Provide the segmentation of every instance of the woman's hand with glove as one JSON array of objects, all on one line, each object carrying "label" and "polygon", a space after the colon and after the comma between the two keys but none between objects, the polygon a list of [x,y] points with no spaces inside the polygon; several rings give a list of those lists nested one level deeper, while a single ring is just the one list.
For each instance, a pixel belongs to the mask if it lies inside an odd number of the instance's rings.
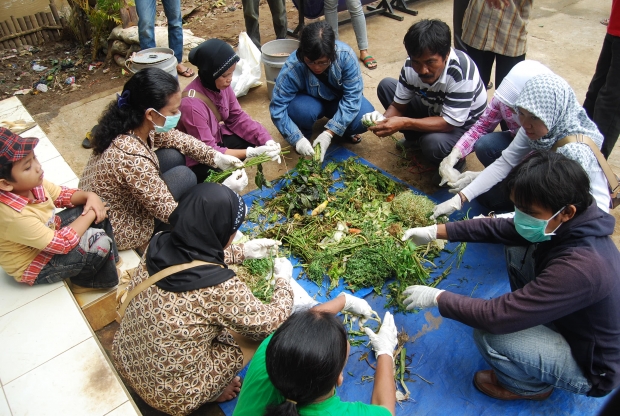
[{"label": "woman's hand with glove", "polygon": [[308,140],[304,137],[303,137],[295,144],[295,148],[298,154],[302,155],[307,157],[314,156],[314,150],[312,146]]},{"label": "woman's hand with glove", "polygon": [[456,148],[453,148],[450,154],[443,159],[439,166],[439,173],[442,179],[438,186],[443,186],[444,184],[454,182],[458,180],[461,173],[456,169],[454,167],[462,157],[460,150]]},{"label": "woman's hand with glove", "polygon": [[374,314],[378,318],[378,314],[371,308],[367,301],[361,298],[342,292],[341,292],[339,296],[345,296],[345,305],[343,311],[360,317],[359,324],[361,328],[369,318],[370,319]]},{"label": "woman's hand with glove", "polygon": [[246,158],[250,158],[258,156],[264,154],[270,157],[272,161],[280,161],[280,154],[281,150],[279,145],[272,141],[269,141],[274,145],[266,144],[262,146],[254,147],[248,147],[246,150]]},{"label": "woman's hand with glove", "polygon": [[214,159],[215,167],[222,170],[227,170],[233,168],[243,168],[243,162],[237,158],[233,156],[224,154],[219,152],[217,152]]},{"label": "woman's hand with glove", "polygon": [[448,182],[448,184],[452,189],[449,190],[449,192],[455,194],[461,191],[471,183],[481,172],[466,171],[458,176],[457,180]]},{"label": "woman's hand with glove", "polygon": [[416,308],[427,308],[439,305],[438,304],[438,296],[445,291],[421,285],[413,285],[404,290],[402,294],[408,297],[403,302],[407,310],[410,310]]},{"label": "woman's hand with glove", "polygon": [[462,205],[461,194],[458,194],[450,199],[440,204],[435,206],[433,210],[433,213],[430,218],[434,220],[443,215],[448,216],[454,212],[461,209]]},{"label": "woman's hand with glove", "polygon": [[246,173],[244,169],[239,169],[234,171],[227,179],[222,182],[222,184],[228,187],[232,190],[238,193],[242,192],[248,184],[248,178]]},{"label": "woman's hand with glove", "polygon": [[277,253],[278,249],[282,242],[276,240],[270,239],[260,238],[262,239],[254,239],[246,242],[243,247],[244,259],[261,259]]},{"label": "woman's hand with glove", "polygon": [[324,160],[325,155],[328,148],[330,146],[333,135],[329,130],[326,130],[320,134],[314,141],[312,145],[313,148],[320,144],[320,153],[321,151],[320,159],[321,164]]},{"label": "woman's hand with glove", "polygon": [[403,241],[411,240],[414,244],[419,245],[423,245],[436,240],[437,238],[437,225],[435,224],[430,226],[413,228],[406,230],[402,238],[402,242]]},{"label": "woman's hand with glove", "polygon": [[393,360],[393,354],[398,344],[397,333],[397,329],[395,325],[393,316],[388,312],[386,312],[379,331],[376,335],[370,328],[366,327],[364,330],[370,340],[371,345],[377,359],[380,355],[384,354],[389,355]]},{"label": "woman's hand with glove", "polygon": [[288,280],[292,279],[293,270],[293,266],[291,262],[286,258],[274,258],[273,275],[274,278],[282,278]]}]

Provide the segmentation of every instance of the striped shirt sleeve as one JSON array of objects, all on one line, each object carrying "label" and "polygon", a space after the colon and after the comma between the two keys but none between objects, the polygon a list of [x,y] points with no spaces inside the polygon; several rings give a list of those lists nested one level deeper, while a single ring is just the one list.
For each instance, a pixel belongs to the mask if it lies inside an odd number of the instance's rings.
[{"label": "striped shirt sleeve", "polygon": [[454,126],[463,126],[468,120],[477,119],[484,111],[486,107],[487,94],[476,67],[471,58],[462,53],[457,53],[458,61],[450,59],[447,74],[448,82],[442,108],[441,115],[446,122]]},{"label": "striped shirt sleeve", "polygon": [[415,94],[415,88],[412,82],[408,80],[408,73],[414,70],[411,66],[410,59],[408,58],[405,63],[401,71],[397,85],[394,98],[394,102],[401,104],[408,104],[413,98]]}]

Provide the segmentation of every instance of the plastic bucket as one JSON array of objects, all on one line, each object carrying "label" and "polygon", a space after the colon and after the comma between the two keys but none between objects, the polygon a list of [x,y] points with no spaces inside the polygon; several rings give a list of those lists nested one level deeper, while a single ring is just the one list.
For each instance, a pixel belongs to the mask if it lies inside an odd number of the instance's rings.
[{"label": "plastic bucket", "polygon": [[290,39],[278,39],[264,44],[261,49],[262,53],[261,58],[264,67],[267,85],[269,99],[271,100],[276,79],[281,69],[291,53],[297,50],[299,46],[299,41]]},{"label": "plastic bucket", "polygon": [[143,69],[151,67],[157,67],[169,73],[178,79],[178,76],[176,68],[177,64],[177,60],[172,49],[160,47],[155,48],[150,48],[134,53],[130,58],[126,60],[125,65],[130,72],[135,73]]}]

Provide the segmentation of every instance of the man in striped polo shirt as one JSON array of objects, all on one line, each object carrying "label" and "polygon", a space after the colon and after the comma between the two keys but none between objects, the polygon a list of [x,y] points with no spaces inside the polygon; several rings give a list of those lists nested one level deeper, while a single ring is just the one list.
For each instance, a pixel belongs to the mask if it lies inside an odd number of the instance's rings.
[{"label": "man in striped polo shirt", "polygon": [[381,81],[377,90],[378,97],[386,110],[383,115],[370,113],[364,116],[377,124],[369,129],[380,137],[385,137],[400,131],[406,136],[403,145],[407,147],[418,142],[424,155],[433,164],[438,165],[451,151],[458,140],[476,121],[486,108],[487,100],[486,90],[473,61],[465,53],[451,48],[451,32],[447,24],[442,21],[433,19],[420,21],[411,26],[404,38],[404,44],[409,57],[401,71],[399,80],[387,77]]}]

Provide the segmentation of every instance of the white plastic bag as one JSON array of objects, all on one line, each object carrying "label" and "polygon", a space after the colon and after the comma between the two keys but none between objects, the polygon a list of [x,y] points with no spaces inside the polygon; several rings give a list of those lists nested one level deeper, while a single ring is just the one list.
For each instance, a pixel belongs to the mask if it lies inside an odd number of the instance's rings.
[{"label": "white plastic bag", "polygon": [[250,88],[257,87],[261,85],[260,79],[262,75],[261,68],[261,52],[254,44],[249,37],[246,32],[241,32],[239,36],[239,44],[237,49],[237,53],[240,58],[233,73],[233,79],[231,85],[236,96],[239,97],[247,94]]}]

